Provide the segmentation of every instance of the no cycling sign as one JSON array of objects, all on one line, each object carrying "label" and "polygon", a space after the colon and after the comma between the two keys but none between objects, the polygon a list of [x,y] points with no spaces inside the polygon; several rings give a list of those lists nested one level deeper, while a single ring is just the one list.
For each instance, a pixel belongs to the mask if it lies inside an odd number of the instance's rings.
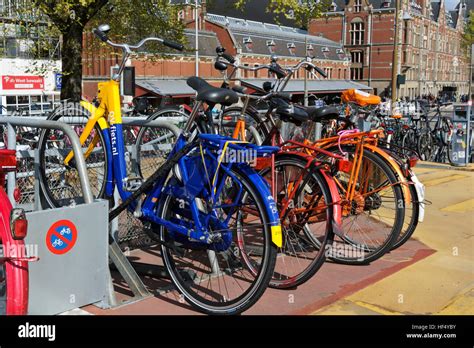
[{"label": "no cycling sign", "polygon": [[61,220],[54,223],[49,229],[46,235],[46,244],[50,252],[57,255],[61,255],[66,253],[72,249],[76,242],[77,238],[77,230],[75,225],[71,221],[67,220]]}]

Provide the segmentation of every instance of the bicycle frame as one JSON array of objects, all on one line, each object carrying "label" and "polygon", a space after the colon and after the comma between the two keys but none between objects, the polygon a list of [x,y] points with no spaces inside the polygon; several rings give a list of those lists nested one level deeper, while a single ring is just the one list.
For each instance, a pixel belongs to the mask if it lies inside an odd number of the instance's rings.
[{"label": "bicycle frame", "polygon": [[[121,109],[120,104],[119,83],[114,80],[98,84],[99,90],[98,96],[100,103],[98,107],[84,100],[80,104],[93,115],[88,120],[80,137],[81,146],[83,145],[91,133],[97,123],[101,129],[108,160],[108,168],[113,168],[107,172],[105,195],[107,199],[112,197],[116,187],[123,202],[133,194],[125,189],[127,178]],[[129,209],[144,218],[157,224],[162,225],[170,231],[175,232],[193,239],[210,243],[210,231],[206,230],[200,220],[200,212],[197,204],[193,199],[189,203],[193,220],[196,224],[196,228],[191,230],[185,226],[157,217],[155,211],[156,203],[162,195],[166,178],[163,178],[154,184],[153,189],[149,191],[144,201],[140,204],[134,202],[130,204]],[[274,204],[266,208],[270,220],[272,235],[272,241],[278,246],[282,246],[282,238],[279,218]],[[188,188],[197,187],[202,184],[204,178],[191,175],[188,171],[184,158],[180,158],[178,164],[182,179]],[[236,179],[230,172],[230,167],[222,163],[222,159],[227,149],[240,142],[230,139],[221,144],[221,158],[213,157],[212,160],[217,163],[216,172],[220,167],[228,175]],[[186,126],[184,131],[179,137],[171,153],[169,159],[187,144],[188,126]],[[223,180],[219,181],[214,177],[212,184],[210,201],[212,201],[224,190]],[[210,143],[222,140],[215,135],[202,135],[203,144],[201,148],[201,156],[204,148],[208,149]],[[194,107],[188,120],[188,125],[192,124],[202,106],[203,102],[197,102]],[[99,139],[99,135],[95,134],[84,155],[85,159],[91,154]],[[258,182],[258,174],[249,170],[244,166],[238,167],[246,173],[253,182]],[[271,195],[267,188],[256,185],[257,190],[267,198]],[[74,155],[71,151],[63,161],[67,165],[72,159]],[[175,189],[168,193],[178,193],[179,188]]]}]

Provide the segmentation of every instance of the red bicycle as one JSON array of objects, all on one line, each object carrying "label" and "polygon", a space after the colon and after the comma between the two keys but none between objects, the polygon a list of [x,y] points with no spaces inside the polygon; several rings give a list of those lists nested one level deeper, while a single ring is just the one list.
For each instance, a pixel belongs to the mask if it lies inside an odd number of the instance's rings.
[{"label": "red bicycle", "polygon": [[4,189],[6,171],[7,172],[16,170],[16,151],[2,149],[0,152],[0,314],[13,315],[23,315],[27,314],[28,304],[28,261],[32,260],[25,255],[25,246],[24,241],[27,231],[27,221],[23,209],[13,208],[11,203]]}]

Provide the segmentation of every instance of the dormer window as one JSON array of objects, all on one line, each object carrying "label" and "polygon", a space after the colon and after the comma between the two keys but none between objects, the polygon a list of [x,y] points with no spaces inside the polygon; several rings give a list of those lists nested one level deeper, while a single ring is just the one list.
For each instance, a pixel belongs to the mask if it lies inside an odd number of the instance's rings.
[{"label": "dormer window", "polygon": [[337,11],[337,4],[334,2],[332,2],[330,6],[330,11],[335,12]]},{"label": "dormer window", "polygon": [[296,45],[293,43],[288,43],[287,46],[288,49],[290,54],[293,55],[295,55],[296,51]]},{"label": "dormer window", "polygon": [[307,54],[311,56],[314,51],[314,48],[312,44],[308,44],[306,47]]},{"label": "dormer window", "polygon": [[354,3],[354,12],[357,13],[362,11],[362,0],[355,0]]},{"label": "dormer window", "polygon": [[340,59],[344,59],[345,57],[345,53],[343,49],[337,49],[336,52],[339,58]]},{"label": "dormer window", "polygon": [[275,53],[276,48],[276,44],[274,40],[268,40],[267,39],[266,44],[270,52],[271,53]]},{"label": "dormer window", "polygon": [[328,47],[322,47],[322,49],[321,50],[325,58],[328,58],[329,52],[330,51]]},{"label": "dormer window", "polygon": [[382,4],[382,7],[385,8],[389,8],[391,5],[391,1],[389,0],[384,0]]},{"label": "dormer window", "polygon": [[243,39],[243,43],[245,47],[247,50],[247,51],[251,52],[253,49],[253,41],[250,37],[246,37]]}]

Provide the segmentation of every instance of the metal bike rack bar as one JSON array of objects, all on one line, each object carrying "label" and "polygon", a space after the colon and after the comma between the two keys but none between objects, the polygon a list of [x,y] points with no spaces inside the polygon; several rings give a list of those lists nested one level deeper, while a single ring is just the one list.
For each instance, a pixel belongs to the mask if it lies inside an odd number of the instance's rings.
[{"label": "metal bike rack bar", "polygon": [[[7,124],[8,134],[8,147],[16,149],[16,135],[13,126],[22,126],[36,128],[61,130],[69,137],[76,158],[77,168],[85,203],[90,204],[94,203],[93,195],[90,187],[90,182],[87,173],[87,169],[80,142],[78,136],[67,123],[47,120],[43,117],[23,117],[5,116],[0,118],[0,124]],[[123,253],[112,235],[109,235],[109,257],[128,285],[134,294],[134,298],[130,302],[134,302],[153,295],[151,295],[132,266],[129,261]],[[145,118],[136,118],[130,119],[124,118],[123,124],[133,126],[159,127],[168,129],[176,136],[180,135],[180,130],[168,120],[159,120],[149,121]],[[109,270],[108,276],[107,293],[107,299],[95,304],[100,307],[107,308],[117,306],[111,275]],[[9,173],[8,182],[8,193],[11,200],[14,204],[13,194],[15,187],[15,173]],[[39,187],[35,186],[35,190]]]}]

